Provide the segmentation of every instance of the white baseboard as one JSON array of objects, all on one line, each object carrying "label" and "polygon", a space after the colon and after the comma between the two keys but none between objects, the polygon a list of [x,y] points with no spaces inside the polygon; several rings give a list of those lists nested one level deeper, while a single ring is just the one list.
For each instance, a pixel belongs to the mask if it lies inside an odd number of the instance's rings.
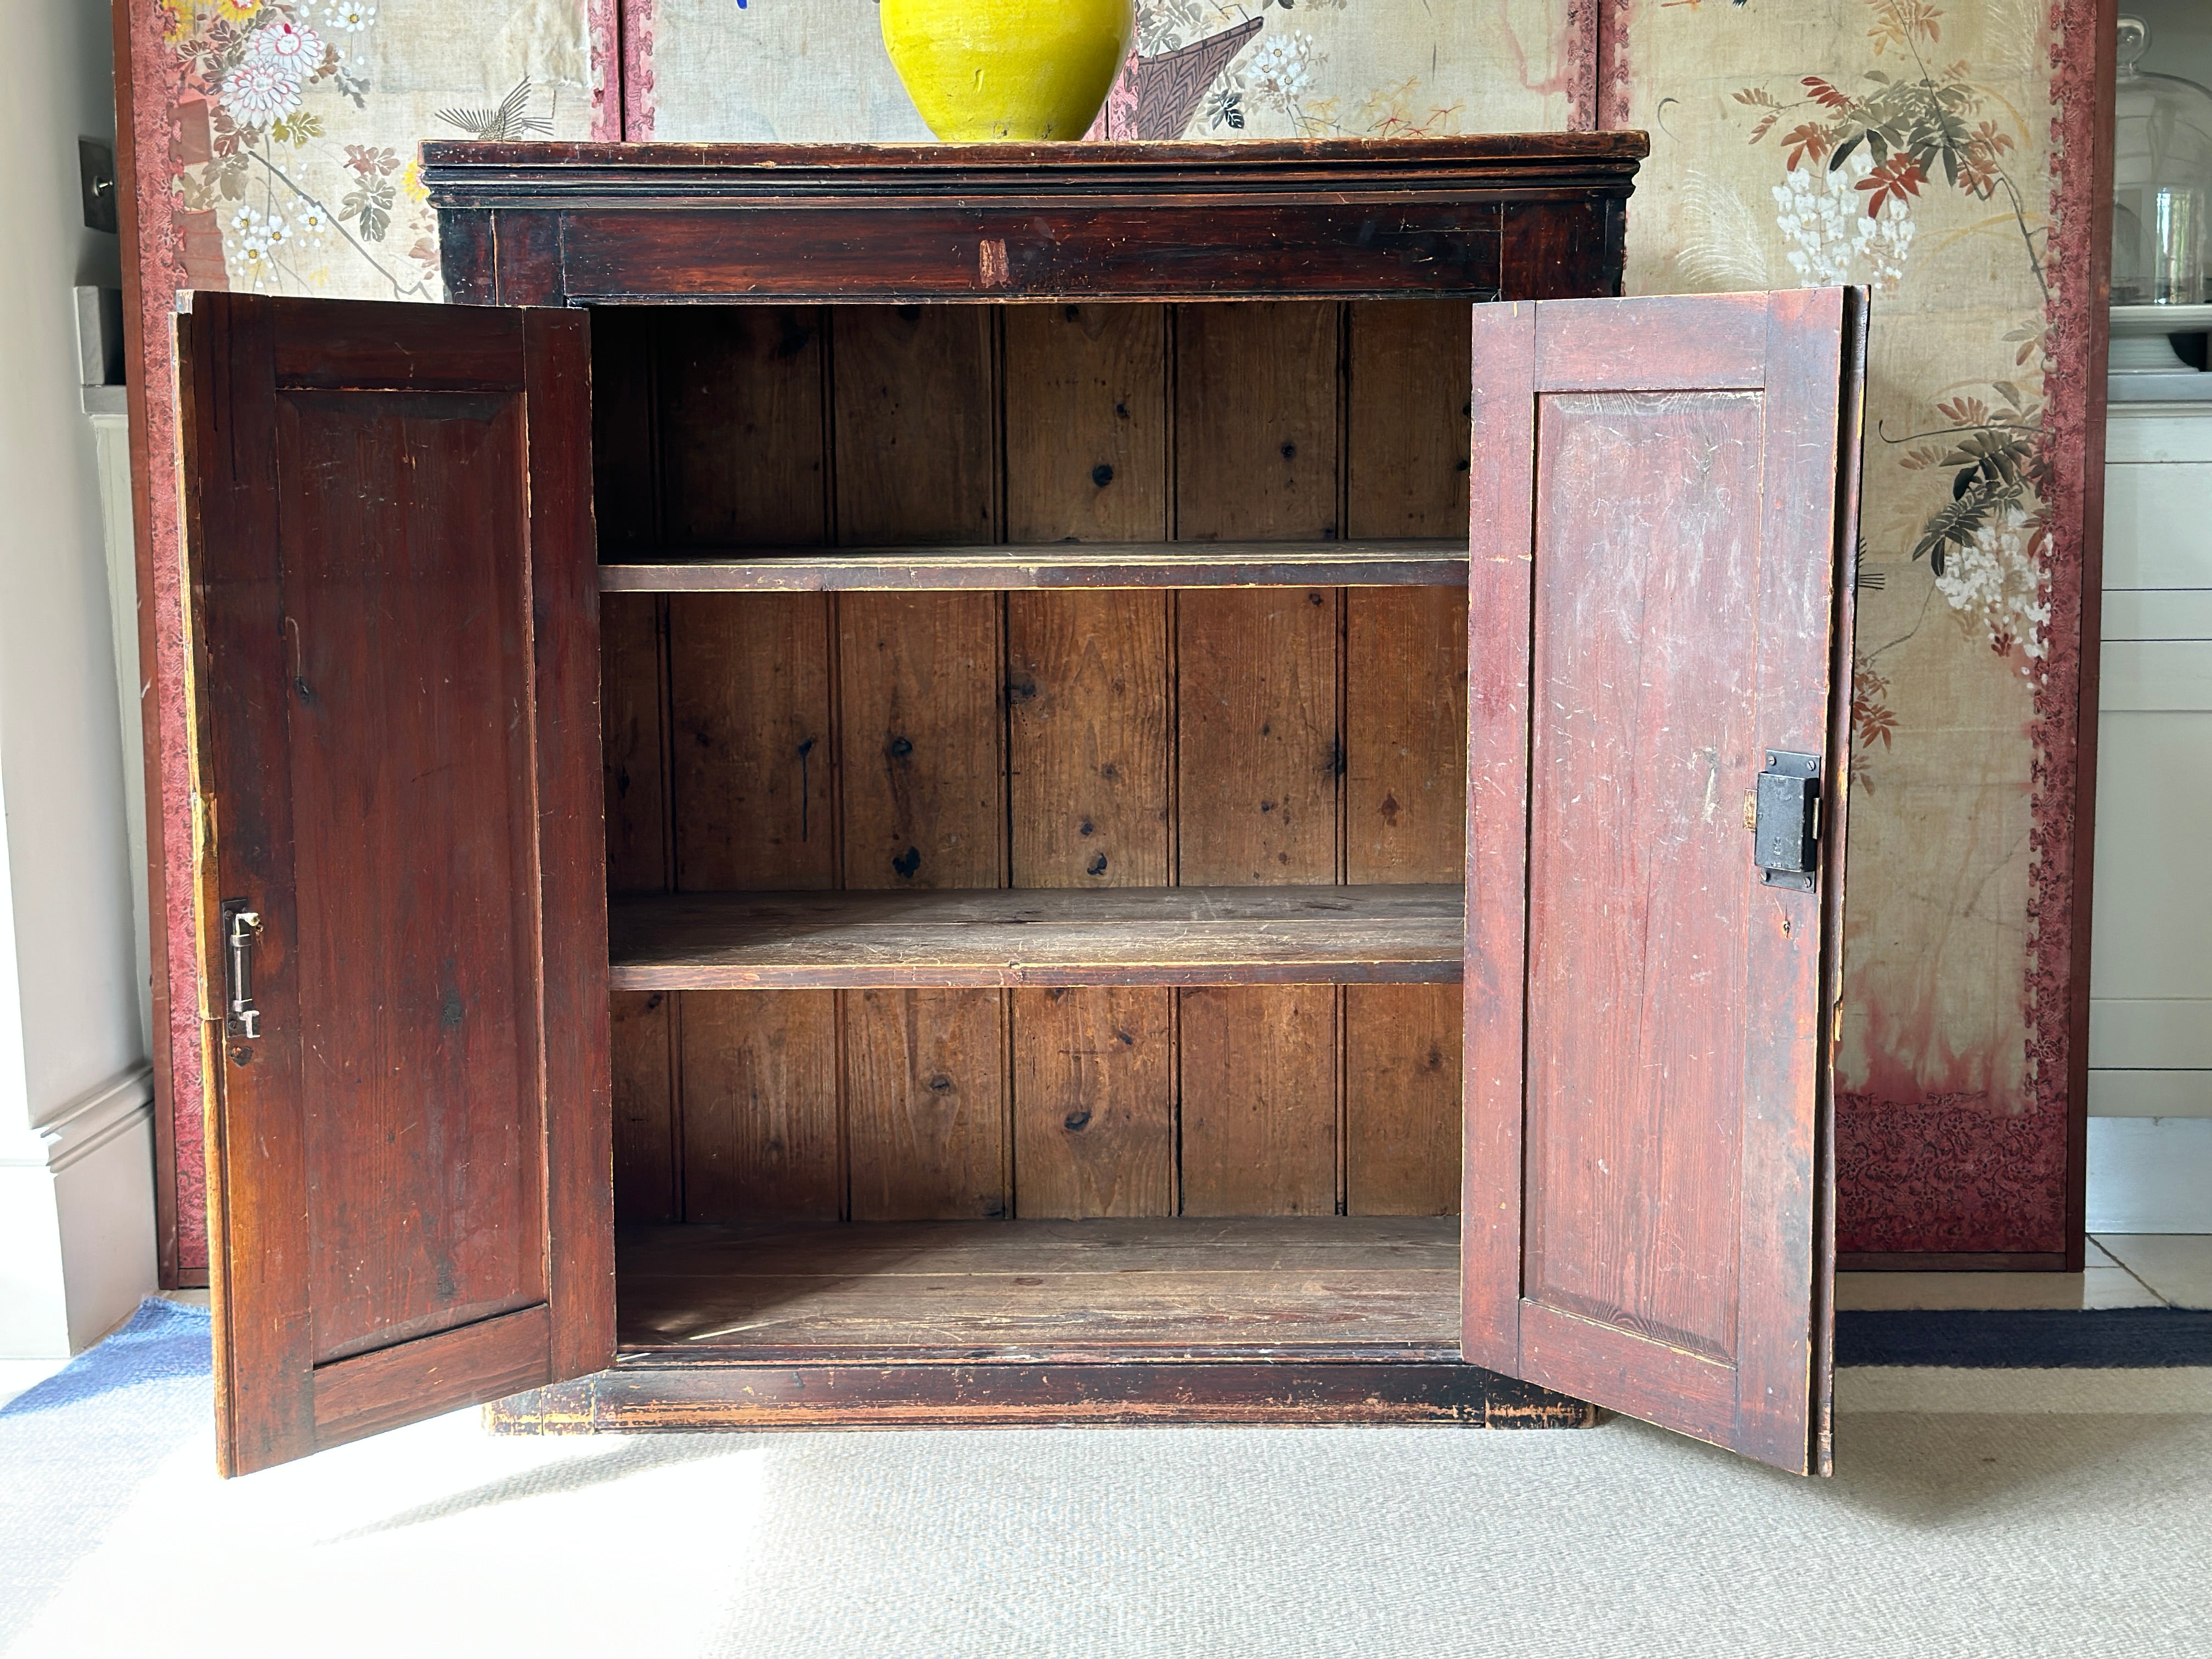
[{"label": "white baseboard", "polygon": [[2212,1117],[2098,1117],[2087,1120],[2087,1229],[2090,1233],[2212,1233]]},{"label": "white baseboard", "polygon": [[151,1071],[142,1065],[69,1103],[0,1156],[0,1358],[44,1358],[78,1352],[110,1330],[156,1287]]}]

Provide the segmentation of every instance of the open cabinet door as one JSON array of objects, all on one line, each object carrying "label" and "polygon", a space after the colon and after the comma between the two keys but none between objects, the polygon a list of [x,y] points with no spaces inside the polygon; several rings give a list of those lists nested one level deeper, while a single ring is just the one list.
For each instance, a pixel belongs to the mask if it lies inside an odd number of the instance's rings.
[{"label": "open cabinet door", "polygon": [[1463,1312],[1465,1358],[1797,1472],[1829,1468],[1832,1271],[1831,1079],[1839,952],[1850,690],[1850,579],[1865,307],[1862,294],[1834,289],[1761,295],[1478,306],[1474,327]]},{"label": "open cabinet door", "polygon": [[582,314],[202,295],[179,320],[204,1025],[210,1083],[209,1173],[218,1439],[225,1474],[249,1472],[386,1428],[608,1366],[613,1349],[611,1098],[586,338]]}]

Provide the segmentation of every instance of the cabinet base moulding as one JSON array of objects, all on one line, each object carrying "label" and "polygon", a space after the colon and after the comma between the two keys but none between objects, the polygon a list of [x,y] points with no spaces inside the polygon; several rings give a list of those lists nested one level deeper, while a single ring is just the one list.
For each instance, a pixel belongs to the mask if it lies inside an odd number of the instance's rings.
[{"label": "cabinet base moulding", "polygon": [[1300,1362],[1143,1361],[1109,1364],[702,1364],[626,1367],[513,1396],[485,1407],[487,1426],[500,1433],[979,1426],[1419,1424],[1494,1428],[1592,1427],[1601,1419],[1597,1407],[1474,1365],[1447,1362]]}]

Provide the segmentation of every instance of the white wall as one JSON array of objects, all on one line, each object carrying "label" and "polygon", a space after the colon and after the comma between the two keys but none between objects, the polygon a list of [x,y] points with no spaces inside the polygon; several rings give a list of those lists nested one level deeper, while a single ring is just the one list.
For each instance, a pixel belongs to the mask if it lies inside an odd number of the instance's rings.
[{"label": "white wall", "polygon": [[117,238],[82,228],[76,139],[113,137],[108,12],[102,0],[9,6],[9,95],[0,104],[0,1357],[54,1356],[94,1339],[153,1286],[150,1120],[134,970],[122,755],[93,434],[80,407],[72,286],[120,282]]},{"label": "white wall", "polygon": [[2092,1232],[2212,1231],[2212,884],[2204,872],[2212,819],[2212,402],[2113,404],[2109,417],[2098,787],[2092,946],[2087,1223]]}]

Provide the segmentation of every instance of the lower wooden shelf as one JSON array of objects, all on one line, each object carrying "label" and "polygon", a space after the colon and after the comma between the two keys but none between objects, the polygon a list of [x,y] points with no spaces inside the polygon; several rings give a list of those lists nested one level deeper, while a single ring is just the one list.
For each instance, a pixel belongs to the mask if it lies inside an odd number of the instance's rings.
[{"label": "lower wooden shelf", "polygon": [[1487,1428],[1583,1428],[1601,1419],[1590,1405],[1459,1359],[1457,1218],[1315,1218],[663,1226],[624,1231],[617,1243],[617,1298],[622,1351],[614,1369],[511,1397],[487,1408],[493,1430],[520,1433],[941,1426],[1390,1424]]},{"label": "lower wooden shelf", "polygon": [[1376,885],[690,894],[617,898],[611,906],[611,984],[618,990],[741,988],[1455,982],[1461,976],[1465,896],[1458,885]]},{"label": "lower wooden shelf", "polygon": [[785,1359],[1127,1358],[1146,1353],[1193,1358],[1327,1351],[1340,1357],[1456,1358],[1459,1341],[1459,1224],[1456,1218],[1191,1218],[668,1226],[624,1233],[617,1245],[618,1337],[625,1353],[699,1354],[739,1350]]},{"label": "lower wooden shelf", "polygon": [[613,1370],[511,1397],[487,1408],[490,1427],[520,1433],[933,1426],[1390,1424],[1495,1428],[1590,1426],[1601,1414],[1586,1403],[1458,1359],[1458,1220],[1318,1217],[661,1227],[623,1231],[617,1252],[622,1352]]}]

